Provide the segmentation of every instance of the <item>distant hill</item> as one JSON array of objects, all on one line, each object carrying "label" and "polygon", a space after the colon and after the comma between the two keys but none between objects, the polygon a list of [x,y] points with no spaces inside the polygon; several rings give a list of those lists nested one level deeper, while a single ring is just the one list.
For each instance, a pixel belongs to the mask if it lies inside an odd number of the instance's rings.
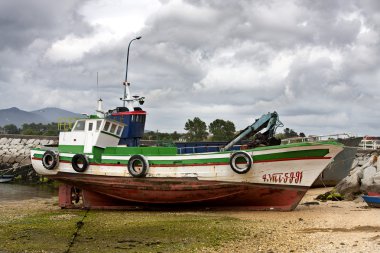
[{"label": "distant hill", "polygon": [[13,124],[17,126],[17,127],[21,127],[23,123],[42,123],[44,124],[53,122],[57,122],[59,118],[75,118],[84,117],[80,114],[74,113],[69,111],[57,108],[50,107],[28,112],[15,107],[5,109],[0,109],[0,126],[8,125],[9,124]]}]

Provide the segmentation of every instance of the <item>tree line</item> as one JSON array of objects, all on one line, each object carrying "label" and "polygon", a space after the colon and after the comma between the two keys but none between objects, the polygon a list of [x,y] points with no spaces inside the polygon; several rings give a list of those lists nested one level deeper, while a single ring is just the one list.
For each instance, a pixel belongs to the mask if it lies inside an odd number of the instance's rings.
[{"label": "tree line", "polygon": [[13,124],[9,124],[2,127],[0,127],[0,133],[7,134],[17,134],[28,135],[57,136],[59,135],[58,124],[56,123],[43,124],[41,123],[35,124],[37,123],[32,123],[28,124],[23,124],[20,129],[17,126]]},{"label": "tree line", "polygon": [[[172,133],[168,133],[149,131],[144,133],[143,139],[148,140],[158,140],[166,142],[183,141],[193,142],[200,141],[227,141],[233,138],[237,134],[235,126],[233,122],[228,120],[218,119],[214,120],[208,125],[198,117],[193,118],[195,119],[188,119],[185,125],[184,129],[187,133],[178,133],[176,130]],[[60,131],[57,123],[41,124],[43,123],[32,123],[28,124],[24,124],[19,128],[13,124],[5,125],[4,127],[0,127],[0,133],[7,134],[39,135],[48,136],[58,136]],[[301,132],[299,134],[292,129],[288,128],[285,128],[282,133],[278,133],[275,137],[279,139],[282,139],[294,137],[305,137],[305,134]]]}]

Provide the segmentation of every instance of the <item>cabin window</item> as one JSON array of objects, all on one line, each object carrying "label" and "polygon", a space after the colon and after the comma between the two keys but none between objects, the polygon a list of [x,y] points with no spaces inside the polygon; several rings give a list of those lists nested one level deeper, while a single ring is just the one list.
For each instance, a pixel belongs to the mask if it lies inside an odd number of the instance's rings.
[{"label": "cabin window", "polygon": [[85,127],[85,121],[81,120],[79,122],[78,120],[74,128],[74,131],[84,131]]},{"label": "cabin window", "polygon": [[114,124],[112,124],[111,127],[110,131],[111,133],[115,133],[116,127],[118,127]]},{"label": "cabin window", "polygon": [[122,126],[118,126],[116,134],[117,135],[119,136],[121,134]]},{"label": "cabin window", "polygon": [[100,129],[100,128],[102,121],[100,120],[98,120],[96,124],[98,124],[96,126],[96,130],[99,131]]},{"label": "cabin window", "polygon": [[106,122],[103,129],[104,131],[108,131],[110,124],[110,122]]},{"label": "cabin window", "polygon": [[88,127],[88,131],[92,131],[93,127],[93,123],[89,123]]}]

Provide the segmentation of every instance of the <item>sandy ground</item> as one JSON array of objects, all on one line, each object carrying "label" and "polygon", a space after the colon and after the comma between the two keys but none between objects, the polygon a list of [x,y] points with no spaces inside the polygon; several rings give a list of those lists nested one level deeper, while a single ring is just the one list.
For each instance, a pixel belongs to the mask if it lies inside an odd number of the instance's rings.
[{"label": "sandy ground", "polygon": [[[224,244],[222,248],[215,249],[205,248],[199,251],[206,252],[380,252],[380,209],[366,207],[366,203],[359,199],[355,201],[323,202],[312,205],[304,205],[308,202],[316,202],[315,197],[319,194],[326,192],[332,188],[311,189],[293,212],[264,212],[250,211],[234,212],[230,211],[216,212],[199,212],[203,215],[232,217],[244,220],[244,227],[247,231],[247,235],[242,238]],[[0,221],[5,218],[17,219],[22,217],[26,211],[33,212],[40,210],[59,210],[57,203],[57,198],[28,200],[0,203]]]},{"label": "sandy ground", "polygon": [[272,235],[270,240],[260,248],[255,247],[253,242],[249,239],[240,242],[243,246],[236,249],[236,245],[228,245],[222,252],[252,252],[252,247],[259,252],[380,252],[380,209],[373,208],[369,208],[365,202],[360,198],[354,201],[338,201],[318,202],[318,205],[304,205],[308,202],[316,202],[315,197],[332,189],[331,188],[310,189],[297,208],[291,212],[233,212],[224,214],[242,219],[260,221],[268,226],[268,232]]}]

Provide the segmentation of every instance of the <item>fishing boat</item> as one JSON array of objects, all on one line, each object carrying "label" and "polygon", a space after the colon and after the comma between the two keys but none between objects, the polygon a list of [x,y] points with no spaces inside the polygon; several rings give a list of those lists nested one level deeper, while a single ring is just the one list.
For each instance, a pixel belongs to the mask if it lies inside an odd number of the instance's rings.
[{"label": "fishing boat", "polygon": [[272,135],[278,123],[278,116],[276,112],[265,114],[217,152],[179,154],[176,147],[152,147],[130,146],[124,143],[138,143],[139,138],[133,128],[144,123],[145,111],[131,109],[127,111],[117,110],[104,117],[93,115],[86,119],[77,120],[71,132],[60,132],[58,149],[48,148],[39,148],[31,150],[32,164],[37,173],[65,184],[60,193],[60,202],[62,207],[69,207],[74,200],[73,192],[80,193],[85,208],[130,208],[152,206],[176,207],[181,206],[189,207],[204,206],[221,209],[237,208],[247,210],[293,210],[318,176],[343,148],[339,143],[326,141],[322,142],[289,144],[245,149],[242,145],[238,151],[234,145],[246,135],[260,131]]},{"label": "fishing boat", "polygon": [[274,112],[268,113],[255,120],[253,124],[244,129],[225,145],[218,147],[214,152],[190,152],[183,154],[175,147],[144,147],[139,144],[145,130],[146,112],[140,107],[144,102],[144,97],[132,96],[129,89],[131,85],[125,80],[123,106],[106,112],[102,108],[102,100],[99,99],[96,114],[76,121],[71,131],[60,133],[58,148],[37,148],[31,150],[32,167],[40,174],[63,183],[59,193],[60,207],[69,208],[81,198],[84,208],[118,209],[153,208],[195,208],[203,207],[219,209],[265,210],[293,210],[319,175],[343,148],[341,144],[329,141],[290,144],[251,148],[238,144],[245,137],[258,135],[265,136],[268,143],[279,144],[274,137],[276,128],[281,125],[278,114]]}]

